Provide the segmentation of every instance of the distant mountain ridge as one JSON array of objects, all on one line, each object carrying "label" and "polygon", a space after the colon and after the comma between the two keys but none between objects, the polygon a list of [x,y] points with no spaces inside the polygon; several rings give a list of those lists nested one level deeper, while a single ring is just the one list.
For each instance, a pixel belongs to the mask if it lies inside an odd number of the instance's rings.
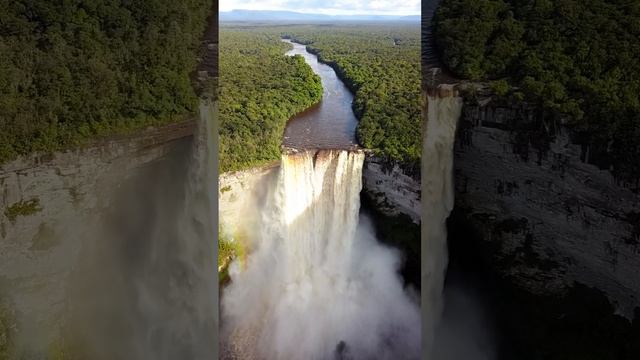
[{"label": "distant mountain ridge", "polygon": [[294,11],[262,10],[231,10],[233,11],[220,12],[219,19],[222,22],[231,22],[235,21],[246,22],[279,22],[283,21],[306,22],[337,21],[373,21],[396,22],[413,22],[417,23],[421,20],[420,15],[410,15],[406,16],[398,15],[333,15],[293,12]]}]

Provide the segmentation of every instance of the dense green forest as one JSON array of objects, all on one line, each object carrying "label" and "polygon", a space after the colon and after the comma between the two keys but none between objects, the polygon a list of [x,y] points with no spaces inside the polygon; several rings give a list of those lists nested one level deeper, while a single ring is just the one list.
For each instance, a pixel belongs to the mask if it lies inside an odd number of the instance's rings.
[{"label": "dense green forest", "polygon": [[290,58],[283,55],[290,46],[279,39],[286,36],[309,45],[308,49],[318,55],[320,60],[331,65],[355,94],[354,110],[359,120],[357,132],[359,142],[365,147],[376,150],[381,154],[417,168],[421,153],[420,114],[420,31],[417,25],[380,24],[376,25],[232,26],[222,27],[220,38],[220,117],[221,121],[220,140],[220,171],[234,170],[276,159],[280,156],[280,146],[286,122],[290,117],[318,101],[321,94],[319,79],[301,57]]},{"label": "dense green forest", "polygon": [[376,150],[379,154],[418,168],[421,153],[420,60],[420,25],[380,24],[375,25],[303,26],[286,29],[283,35],[308,45],[308,49],[319,56],[320,60],[331,65],[355,95],[354,110],[359,120],[357,132],[359,142],[367,148]]},{"label": "dense green forest", "polygon": [[573,127],[577,141],[590,150],[590,161],[606,168],[611,168],[618,179],[637,184],[640,177],[640,95],[640,1],[626,0],[443,0],[434,19],[436,41],[445,64],[459,76],[474,80],[492,80],[494,88],[500,96],[526,101],[538,105],[546,122],[563,122]]},{"label": "dense green forest", "polygon": [[286,123],[289,118],[321,100],[322,92],[321,80],[305,62],[302,56],[287,57],[285,53],[291,46],[281,41],[279,32],[262,28],[221,27],[220,35],[219,90],[220,101],[219,162],[221,172],[236,170],[278,159],[281,153],[280,147]]},{"label": "dense green forest", "polygon": [[172,1],[168,0],[134,1],[108,0],[72,0],[64,1],[22,0],[16,1],[0,0],[0,115],[0,163],[20,155],[38,151],[52,151],[80,145],[97,136],[106,136],[180,119],[196,110],[197,99],[190,81],[190,74],[195,68],[200,41],[211,6],[211,0]]}]

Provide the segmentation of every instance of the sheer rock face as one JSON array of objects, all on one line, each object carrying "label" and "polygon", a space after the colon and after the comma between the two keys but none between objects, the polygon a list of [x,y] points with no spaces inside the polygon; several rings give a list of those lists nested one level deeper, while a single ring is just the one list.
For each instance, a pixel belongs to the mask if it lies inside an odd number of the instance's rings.
[{"label": "sheer rock face", "polygon": [[86,239],[93,234],[80,233],[80,228],[87,229],[92,222],[98,221],[102,211],[108,207],[115,190],[138,170],[161,159],[185,141],[194,132],[194,121],[189,121],[155,129],[150,129],[134,136],[102,141],[80,150],[26,157],[0,165],[0,301],[15,310],[18,321],[24,316],[30,318],[24,321],[39,328],[50,328],[63,311],[67,279],[77,261]]},{"label": "sheer rock face", "polygon": [[526,290],[541,294],[563,294],[575,281],[604,291],[621,314],[632,316],[634,306],[640,306],[640,277],[637,272],[640,267],[640,196],[616,182],[610,172],[581,161],[584,156],[581,146],[572,144],[569,130],[561,125],[551,126],[553,133],[543,142],[537,133],[527,133],[523,124],[532,122],[537,117],[535,110],[521,104],[517,106],[497,105],[486,99],[478,105],[465,105],[457,137],[455,155],[456,209],[478,234],[498,271]]},{"label": "sheer rock face", "polygon": [[272,182],[276,180],[280,165],[279,161],[271,164],[239,171],[229,172],[220,174],[218,181],[218,198],[219,220],[221,235],[228,238],[233,238],[244,235],[252,228],[255,223],[259,221],[259,210],[264,206],[268,191],[268,187]]},{"label": "sheer rock face", "polygon": [[363,189],[379,210],[385,214],[391,216],[395,216],[402,214],[409,216],[416,223],[420,223],[420,199],[421,195],[420,188],[420,180],[411,175],[398,164],[392,161],[387,161],[371,154],[367,154],[365,161],[363,172]]},{"label": "sheer rock face", "polygon": [[439,0],[424,0],[423,5],[423,88],[431,95],[442,95],[438,86],[444,83],[453,84],[460,90],[472,85],[478,98],[477,104],[466,103],[456,137],[454,165],[456,187],[454,220],[471,226],[468,241],[469,248],[479,249],[496,271],[520,287],[533,293],[563,295],[576,281],[605,292],[620,314],[631,317],[635,306],[640,306],[640,276],[636,273],[640,265],[640,195],[617,182],[609,171],[584,162],[590,153],[571,141],[571,132],[559,122],[530,127],[540,115],[538,109],[525,103],[499,104],[492,100],[486,85],[457,80],[443,69],[432,34],[431,20]]}]

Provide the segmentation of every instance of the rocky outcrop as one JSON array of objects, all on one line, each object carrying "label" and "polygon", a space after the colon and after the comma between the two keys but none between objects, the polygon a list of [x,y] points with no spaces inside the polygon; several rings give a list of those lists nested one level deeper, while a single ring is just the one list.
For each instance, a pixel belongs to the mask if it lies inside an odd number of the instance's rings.
[{"label": "rocky outcrop", "polygon": [[194,121],[189,121],[154,129],[149,129],[134,136],[116,138],[99,142],[83,149],[44,155],[25,157],[0,165],[0,300],[15,310],[18,320],[22,319],[26,326],[36,326],[22,329],[26,334],[33,330],[35,338],[52,327],[64,306],[66,279],[76,264],[80,252],[84,245],[83,240],[92,238],[91,225],[111,203],[114,191],[127,179],[135,175],[137,171],[163,158],[178,146],[183,146],[194,131]]},{"label": "rocky outcrop", "polygon": [[640,268],[640,195],[617,183],[611,173],[581,161],[582,148],[572,143],[570,130],[561,125],[552,130],[536,120],[537,110],[524,104],[500,104],[487,98],[478,102],[469,102],[465,105],[456,141],[455,154],[456,211],[462,214],[478,234],[499,272],[521,287],[536,294],[562,294],[576,282],[604,291],[621,314],[632,316],[634,307],[640,305],[640,278],[637,273]]},{"label": "rocky outcrop", "polygon": [[238,171],[223,173],[219,175],[218,198],[219,221],[222,233],[221,235],[227,237],[234,238],[240,233],[246,234],[246,232],[252,230],[252,224],[255,224],[259,215],[258,209],[262,208],[265,202],[270,184],[276,180],[280,164],[278,161],[267,165]]},{"label": "rocky outcrop", "polygon": [[420,181],[417,176],[413,176],[396,162],[386,160],[367,152],[363,170],[363,190],[372,201],[376,209],[389,216],[395,216],[402,214],[409,216],[414,223],[419,224],[421,211],[420,208]]}]

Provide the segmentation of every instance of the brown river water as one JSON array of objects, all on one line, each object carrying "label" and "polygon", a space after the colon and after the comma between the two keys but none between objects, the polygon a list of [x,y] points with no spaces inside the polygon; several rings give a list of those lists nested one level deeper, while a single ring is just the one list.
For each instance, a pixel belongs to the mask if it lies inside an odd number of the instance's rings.
[{"label": "brown river water", "polygon": [[323,96],[320,102],[290,119],[286,126],[283,143],[285,147],[297,149],[349,149],[358,147],[355,134],[358,121],[352,109],[353,95],[331,67],[318,61],[317,56],[308,52],[305,45],[295,43],[287,39],[282,39],[295,47],[286,53],[287,56],[301,55],[317,75],[321,77],[323,89]]}]

